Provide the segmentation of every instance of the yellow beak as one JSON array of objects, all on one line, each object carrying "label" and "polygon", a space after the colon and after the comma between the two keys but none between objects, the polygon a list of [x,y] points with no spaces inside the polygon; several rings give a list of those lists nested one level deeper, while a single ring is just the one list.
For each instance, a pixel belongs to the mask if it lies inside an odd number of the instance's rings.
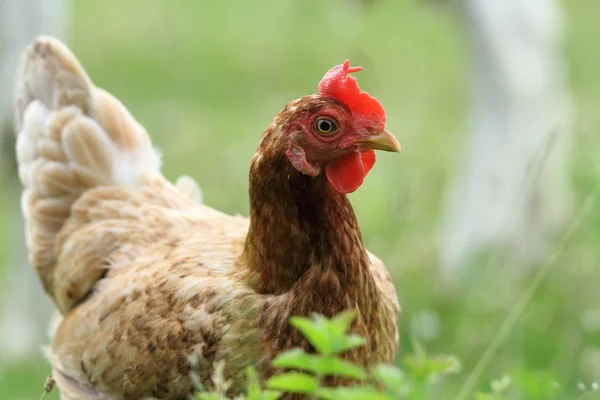
[{"label": "yellow beak", "polygon": [[360,145],[360,148],[364,150],[381,150],[391,152],[400,152],[401,147],[398,141],[393,134],[388,131],[384,129],[384,130],[380,132],[361,139],[355,142],[356,144]]}]

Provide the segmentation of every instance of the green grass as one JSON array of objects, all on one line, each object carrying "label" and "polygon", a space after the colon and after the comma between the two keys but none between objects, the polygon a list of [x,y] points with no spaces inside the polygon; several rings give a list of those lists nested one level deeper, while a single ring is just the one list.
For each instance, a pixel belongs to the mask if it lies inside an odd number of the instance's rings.
[{"label": "green grass", "polygon": [[[442,322],[431,338],[420,338],[429,352],[454,354],[462,361],[462,373],[443,382],[441,398],[454,398],[506,318],[528,286],[535,270],[516,276],[510,267],[495,261],[482,273],[487,257],[473,267],[459,297],[448,298],[436,271],[436,238],[444,184],[454,168],[464,127],[465,71],[460,20],[451,8],[414,0],[381,1],[364,19],[354,10],[340,6],[342,0],[272,0],[204,2],[188,0],[171,2],[106,0],[102,2],[77,1],[72,46],[94,81],[120,98],[147,129],[164,154],[165,173],[170,179],[186,172],[196,178],[204,190],[205,202],[228,213],[247,213],[247,167],[260,135],[271,119],[290,99],[315,91],[319,79],[328,68],[347,59],[366,68],[359,78],[360,86],[377,96],[387,109],[389,129],[396,133],[404,149],[400,156],[380,153],[376,167],[360,190],[352,198],[368,247],[385,261],[395,277],[402,309],[400,357],[413,351],[409,338],[422,332],[415,327],[415,315],[434,315]],[[489,387],[490,381],[508,374],[527,388],[546,377],[560,383],[566,398],[576,398],[578,382],[600,381],[600,328],[584,330],[581,320],[600,313],[600,245],[600,205],[594,205],[571,238],[484,370],[477,387]],[[597,0],[574,0],[564,3],[568,13],[567,51],[577,108],[576,125],[577,144],[573,175],[579,205],[600,182],[596,160],[600,142],[600,56],[598,49],[600,4]],[[14,367],[0,378],[0,399],[38,399],[48,370],[44,361],[37,360]],[[4,223],[0,229],[0,261],[7,261],[12,227]],[[14,195],[0,194],[0,221],[14,209]]]}]

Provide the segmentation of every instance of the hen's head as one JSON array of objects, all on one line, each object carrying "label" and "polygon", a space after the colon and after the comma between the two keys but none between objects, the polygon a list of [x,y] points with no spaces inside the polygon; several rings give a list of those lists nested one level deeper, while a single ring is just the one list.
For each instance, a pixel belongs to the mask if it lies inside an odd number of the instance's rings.
[{"label": "hen's head", "polygon": [[287,141],[286,155],[291,163],[299,172],[311,176],[318,176],[324,172],[329,182],[336,191],[345,194],[355,191],[362,183],[366,175],[375,163],[375,150],[399,152],[401,147],[395,137],[385,129],[385,113],[381,104],[367,93],[360,91],[355,78],[350,73],[360,71],[362,67],[350,67],[348,59],[344,64],[333,67],[328,71],[320,82],[318,95],[306,96],[288,104],[280,115],[282,124],[280,132]]}]

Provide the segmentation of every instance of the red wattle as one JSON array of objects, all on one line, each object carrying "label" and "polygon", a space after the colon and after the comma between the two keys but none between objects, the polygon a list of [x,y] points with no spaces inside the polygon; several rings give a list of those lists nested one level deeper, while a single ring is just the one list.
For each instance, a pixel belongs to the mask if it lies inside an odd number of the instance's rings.
[{"label": "red wattle", "polygon": [[366,176],[371,169],[375,163],[376,159],[376,155],[374,150],[367,150],[362,153],[362,159],[364,170],[365,170],[364,175]]},{"label": "red wattle", "polygon": [[337,192],[344,194],[351,193],[357,190],[361,185],[366,175],[375,163],[375,154],[373,150],[366,151],[361,154],[357,149],[348,155],[337,159],[328,164],[325,168],[327,179]]}]

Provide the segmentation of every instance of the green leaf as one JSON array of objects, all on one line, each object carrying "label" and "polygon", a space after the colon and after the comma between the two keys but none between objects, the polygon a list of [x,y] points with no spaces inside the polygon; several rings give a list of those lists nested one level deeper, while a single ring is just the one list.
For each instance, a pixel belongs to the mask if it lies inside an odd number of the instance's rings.
[{"label": "green leaf", "polygon": [[341,400],[339,399],[348,400],[397,400],[394,396],[380,391],[374,387],[365,385],[357,385],[359,386],[346,387],[324,388],[320,388],[317,392],[317,396],[323,399],[330,400]]},{"label": "green leaf", "polygon": [[[274,391],[264,390],[261,388],[260,383],[255,370],[251,365],[246,370],[246,374],[248,379],[247,400],[276,400],[280,397],[282,393],[278,391]],[[239,398],[243,400],[243,397]]]},{"label": "green leaf", "polygon": [[454,356],[436,356],[428,359],[428,366],[431,373],[436,373],[445,375],[450,374],[458,373],[460,371],[461,365],[457,358]]},{"label": "green leaf", "polygon": [[236,398],[236,400],[277,400],[281,397],[282,393],[281,391],[269,390],[262,390],[254,396],[256,396],[257,397],[248,396],[247,399],[244,397]]},{"label": "green leaf", "polygon": [[491,383],[491,389],[493,393],[497,394],[501,394],[505,392],[511,384],[513,379],[509,376],[504,376],[502,379],[498,380],[493,380]]},{"label": "green leaf", "polygon": [[313,321],[307,318],[301,317],[290,317],[290,324],[301,332],[304,337],[308,340],[319,353],[326,355],[330,355],[332,350],[332,343],[329,332],[327,332],[327,326],[325,326],[322,320]]},{"label": "green leaf", "polygon": [[441,376],[456,373],[460,370],[460,362],[453,356],[440,356],[428,357],[422,352],[417,352],[417,354],[405,357],[404,365],[410,374],[419,382],[432,381],[436,380]]},{"label": "green leaf", "polygon": [[294,317],[290,318],[290,324],[300,331],[303,335],[313,346],[322,355],[328,356],[341,353],[364,345],[366,340],[357,335],[346,335],[346,332],[357,313],[352,310],[347,310],[337,315],[330,320],[318,314],[313,314],[312,320],[307,318],[299,317]]},{"label": "green leaf", "polygon": [[319,386],[318,379],[310,375],[299,372],[287,372],[272,377],[266,382],[266,386],[271,389],[280,390],[292,393],[314,394]]},{"label": "green leaf", "polygon": [[296,348],[282,353],[275,358],[272,363],[273,366],[279,368],[289,368],[306,370],[312,372],[317,372],[315,369],[316,357],[306,353],[301,349]]},{"label": "green leaf", "polygon": [[366,340],[360,336],[356,335],[348,335],[340,338],[333,343],[333,348],[332,352],[335,354],[339,354],[353,349],[362,346],[366,344]]},{"label": "green leaf", "polygon": [[406,376],[399,368],[389,365],[380,364],[372,369],[371,373],[376,380],[384,385],[388,391],[397,396],[404,395],[410,390],[409,384]]},{"label": "green leaf", "polygon": [[349,329],[352,323],[355,319],[357,315],[356,310],[352,309],[348,309],[338,314],[330,319],[328,323],[334,335],[339,337],[344,336]]},{"label": "green leaf", "polygon": [[246,372],[248,383],[247,393],[249,398],[253,400],[258,398],[261,390],[259,381],[255,369],[251,366],[247,366]]},{"label": "green leaf", "polygon": [[355,379],[363,379],[367,376],[361,367],[351,362],[334,357],[328,357],[317,355],[308,354],[300,349],[294,349],[289,351],[285,352],[280,355],[273,361],[272,365],[279,368],[290,368],[308,371],[318,375],[327,376],[338,376]]},{"label": "green leaf", "polygon": [[337,376],[361,380],[366,378],[366,373],[361,367],[351,362],[334,357],[318,357],[317,367],[319,375],[332,376]]}]

